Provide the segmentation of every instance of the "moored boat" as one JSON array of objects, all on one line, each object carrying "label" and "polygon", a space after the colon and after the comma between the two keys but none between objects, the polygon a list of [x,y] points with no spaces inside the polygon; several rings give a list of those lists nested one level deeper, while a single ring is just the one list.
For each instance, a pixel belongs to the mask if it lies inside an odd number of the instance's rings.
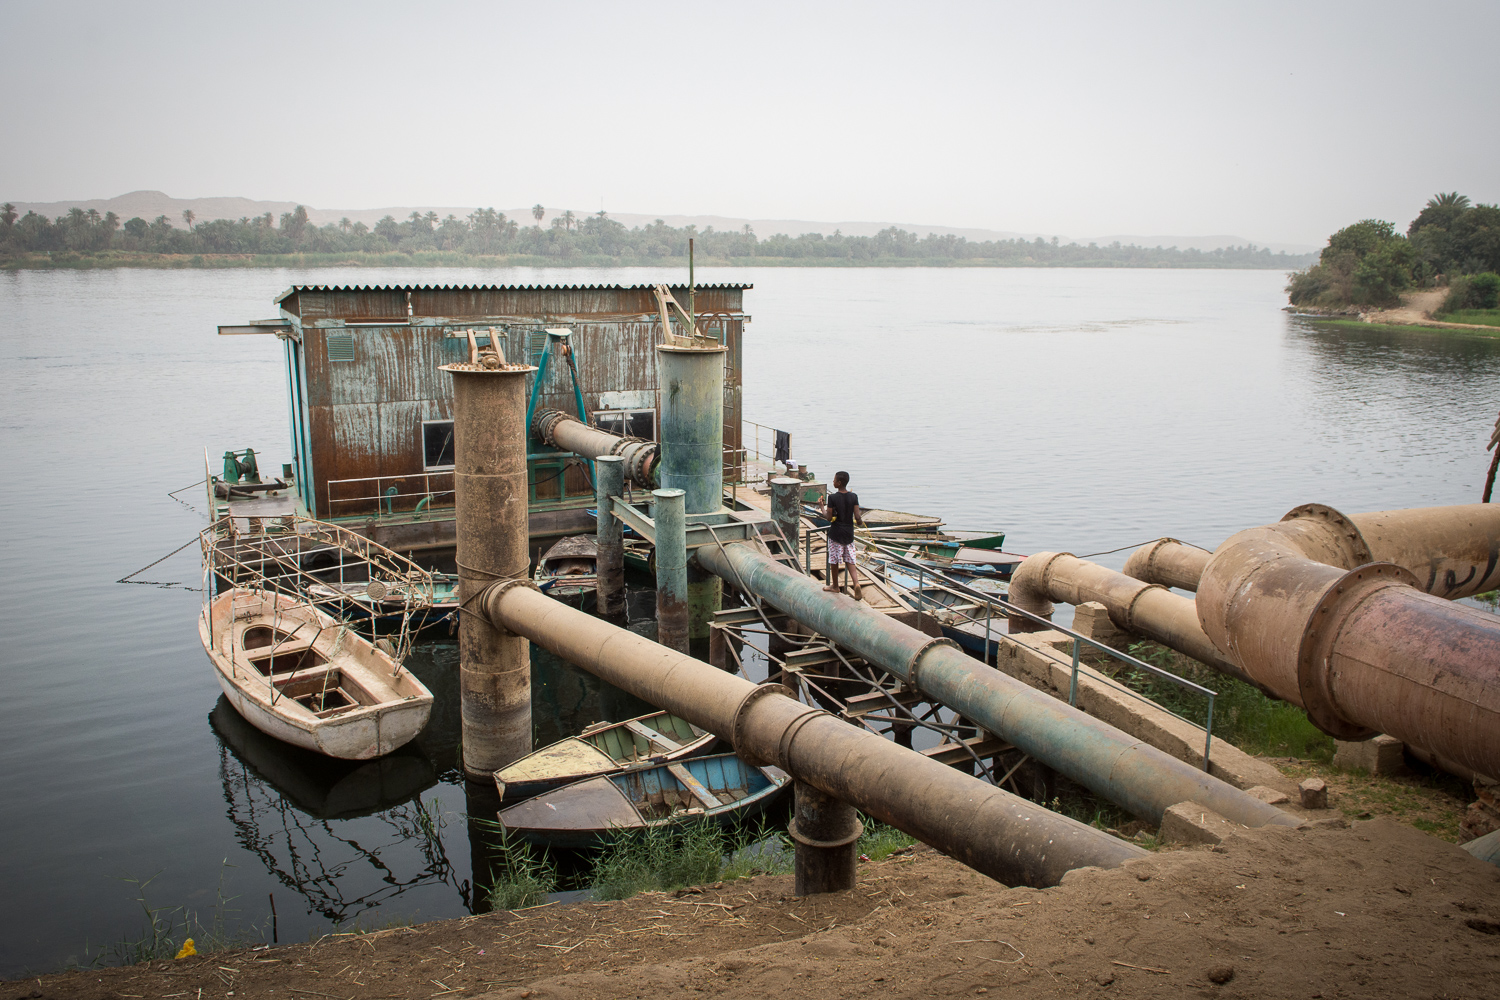
[{"label": "moored boat", "polygon": [[576,535],[563,538],[553,545],[539,560],[534,576],[534,582],[541,591],[555,598],[566,599],[594,592],[597,587],[597,541],[594,535]]},{"label": "moored boat", "polygon": [[629,768],[683,760],[708,753],[718,741],[717,737],[668,712],[658,712],[621,722],[596,724],[577,736],[566,739],[534,752],[495,772],[496,785],[502,799],[515,801],[594,777],[616,773]]},{"label": "moored boat", "polygon": [[291,744],[332,757],[359,760],[381,756],[409,742],[426,726],[434,697],[408,670],[341,622],[307,602],[272,591],[232,588],[216,596],[199,617],[200,637],[228,701],[240,715],[262,732]]},{"label": "moored boat", "polygon": [[701,820],[721,824],[757,816],[792,786],[790,776],[775,767],[755,768],[730,753],[662,764],[589,779],[530,798],[497,813],[503,827],[530,842],[568,848],[588,848],[620,831],[646,830]]}]

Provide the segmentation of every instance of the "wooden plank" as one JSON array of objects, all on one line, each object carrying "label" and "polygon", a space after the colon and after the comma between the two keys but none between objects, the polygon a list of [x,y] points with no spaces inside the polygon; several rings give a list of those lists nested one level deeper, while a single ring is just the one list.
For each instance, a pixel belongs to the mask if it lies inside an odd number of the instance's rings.
[{"label": "wooden plank", "polygon": [[702,803],[709,809],[715,809],[725,804],[706,787],[694,777],[686,767],[679,763],[667,764],[667,770]]},{"label": "wooden plank", "polygon": [[635,720],[629,720],[623,725],[630,731],[639,735],[651,742],[663,745],[669,752],[681,749],[682,744],[675,742],[659,732],[646,726]]}]

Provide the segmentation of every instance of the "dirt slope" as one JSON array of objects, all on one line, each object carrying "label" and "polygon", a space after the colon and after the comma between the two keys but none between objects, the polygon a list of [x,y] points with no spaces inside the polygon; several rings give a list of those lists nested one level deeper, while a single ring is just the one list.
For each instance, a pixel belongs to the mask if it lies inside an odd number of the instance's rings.
[{"label": "dirt slope", "polygon": [[1006,889],[926,849],[879,864],[862,865],[856,891],[794,900],[789,877],[753,879],[698,892],[488,915],[258,952],[227,953],[143,967],[72,973],[5,985],[0,997],[199,997],[351,998],[488,996],[520,1000],[615,997],[657,1000],[706,994],[731,998],[929,996],[1305,997],[1492,997],[1500,994],[1500,869],[1479,863],[1456,847],[1384,818],[1344,828],[1249,831],[1219,847],[1166,852],[1109,872],[1083,870],[1051,890]]}]

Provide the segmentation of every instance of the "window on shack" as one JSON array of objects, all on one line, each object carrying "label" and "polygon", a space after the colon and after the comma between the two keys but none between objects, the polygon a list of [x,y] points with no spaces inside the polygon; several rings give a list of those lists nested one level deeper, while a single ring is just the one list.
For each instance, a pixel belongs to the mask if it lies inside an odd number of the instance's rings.
[{"label": "window on shack", "polygon": [[423,464],[424,471],[445,470],[454,468],[453,420],[448,420],[422,421]]},{"label": "window on shack", "polygon": [[628,410],[601,410],[594,413],[596,427],[617,435],[634,437],[646,440],[655,440],[655,409],[630,409]]}]

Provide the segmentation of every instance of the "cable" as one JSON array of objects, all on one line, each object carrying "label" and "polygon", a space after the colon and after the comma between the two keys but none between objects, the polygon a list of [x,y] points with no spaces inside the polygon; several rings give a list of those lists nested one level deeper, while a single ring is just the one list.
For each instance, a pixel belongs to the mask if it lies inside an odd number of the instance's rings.
[{"label": "cable", "polygon": [[[1163,539],[1159,537],[1144,541],[1123,546],[1114,549],[1077,556],[1076,558],[1085,559],[1107,554],[1111,554],[1130,549],[1137,548]],[[1179,539],[1173,539],[1187,545],[1208,552],[1213,551],[1189,542],[1183,542]]]}]

